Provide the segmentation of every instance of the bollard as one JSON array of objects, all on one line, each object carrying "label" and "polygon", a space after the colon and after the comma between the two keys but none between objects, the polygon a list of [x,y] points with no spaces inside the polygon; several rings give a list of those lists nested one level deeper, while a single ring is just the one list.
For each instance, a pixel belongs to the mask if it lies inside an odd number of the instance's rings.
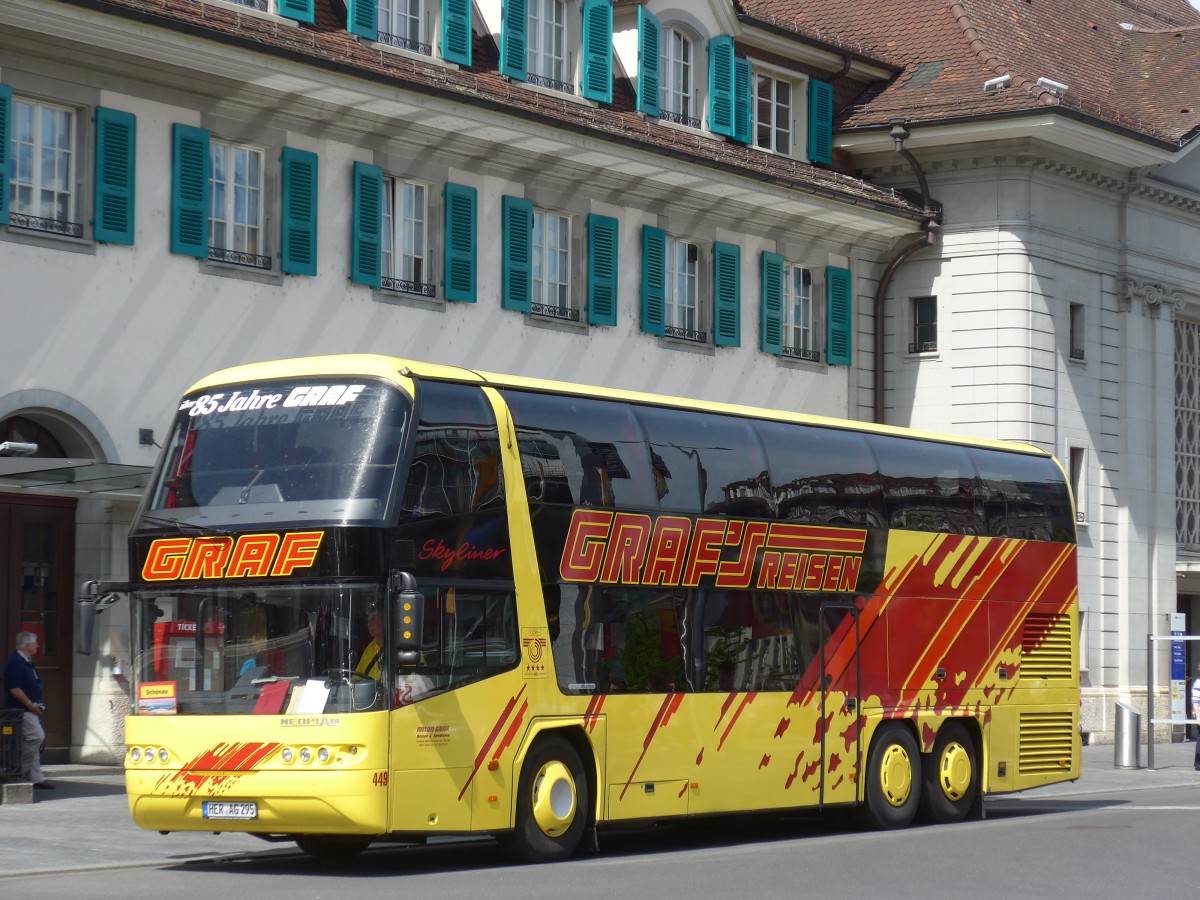
[{"label": "bollard", "polygon": [[1116,708],[1114,747],[1114,766],[1120,768],[1140,768],[1139,753],[1140,715],[1135,708],[1124,703],[1118,702]]}]

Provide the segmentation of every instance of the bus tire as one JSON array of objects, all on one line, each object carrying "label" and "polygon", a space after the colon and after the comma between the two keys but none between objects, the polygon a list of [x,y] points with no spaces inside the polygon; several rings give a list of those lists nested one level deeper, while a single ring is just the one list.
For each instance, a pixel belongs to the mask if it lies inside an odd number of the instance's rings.
[{"label": "bus tire", "polygon": [[362,853],[370,845],[370,839],[365,837],[342,835],[296,835],[295,840],[300,849],[309,856],[327,862],[349,861]]},{"label": "bus tire", "polygon": [[558,861],[569,857],[577,847],[588,823],[589,811],[589,791],[586,776],[578,754],[567,740],[554,734],[537,740],[527,755],[519,779],[514,830],[501,836],[501,843],[507,855],[516,862],[533,863]]},{"label": "bus tire", "polygon": [[960,722],[953,721],[943,724],[937,735],[932,752],[923,762],[924,780],[921,802],[921,811],[923,819],[936,823],[948,823],[960,821],[968,815],[974,803],[979,781],[977,756],[974,743],[965,727]]},{"label": "bus tire", "polygon": [[882,725],[877,731],[868,753],[863,804],[858,809],[858,818],[861,825],[875,829],[902,828],[911,823],[918,809],[922,782],[919,748],[909,728],[899,722],[889,722]]}]

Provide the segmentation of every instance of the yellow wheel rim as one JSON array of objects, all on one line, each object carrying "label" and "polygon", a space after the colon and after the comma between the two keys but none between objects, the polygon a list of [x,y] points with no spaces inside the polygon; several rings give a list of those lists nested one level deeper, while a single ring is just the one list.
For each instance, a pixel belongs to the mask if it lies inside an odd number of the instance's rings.
[{"label": "yellow wheel rim", "polygon": [[885,800],[893,807],[899,808],[905,804],[911,794],[913,781],[912,764],[908,752],[899,744],[892,744],[885,749],[882,756],[880,768],[880,783]]},{"label": "yellow wheel rim", "polygon": [[961,800],[970,789],[972,777],[972,767],[970,753],[962,744],[954,741],[947,744],[939,759],[939,782],[942,791],[947,798],[953,801]]},{"label": "yellow wheel rim", "polygon": [[541,831],[551,837],[557,837],[568,831],[578,808],[575,783],[569,768],[560,761],[550,761],[541,768],[533,782],[532,814]]}]

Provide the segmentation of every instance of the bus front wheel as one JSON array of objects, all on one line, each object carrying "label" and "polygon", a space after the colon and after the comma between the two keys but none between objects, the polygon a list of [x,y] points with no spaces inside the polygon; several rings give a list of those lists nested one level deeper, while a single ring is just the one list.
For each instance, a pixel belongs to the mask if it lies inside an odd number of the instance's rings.
[{"label": "bus front wheel", "polygon": [[516,801],[516,817],[513,831],[502,835],[502,843],[507,854],[516,861],[533,863],[557,861],[569,857],[578,845],[587,823],[589,811],[589,792],[585,773],[578,754],[567,740],[551,735],[537,741],[527,755],[520,776]]},{"label": "bus front wheel", "polygon": [[921,773],[919,748],[910,730],[900,723],[886,723],[878,729],[868,754],[864,800],[859,810],[860,823],[870,828],[885,829],[906,827],[913,819],[918,809],[921,791]]},{"label": "bus front wheel", "polygon": [[922,817],[936,823],[956,822],[965,818],[972,808],[978,788],[978,768],[974,745],[965,727],[960,722],[946,722],[939,731],[932,752],[924,761],[924,788],[921,801]]},{"label": "bus front wheel", "polygon": [[370,839],[362,837],[335,835],[297,835],[294,840],[302,851],[313,858],[328,862],[348,861],[362,853],[370,845]]}]

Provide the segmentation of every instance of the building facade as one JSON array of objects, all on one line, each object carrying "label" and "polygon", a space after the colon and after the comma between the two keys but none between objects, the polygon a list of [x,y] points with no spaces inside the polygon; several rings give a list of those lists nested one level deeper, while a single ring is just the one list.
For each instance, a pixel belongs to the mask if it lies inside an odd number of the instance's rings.
[{"label": "building facade", "polygon": [[[178,395],[204,374],[227,365],[279,357],[363,351],[542,377],[1024,441],[1054,451],[1069,469],[1079,497],[1084,731],[1104,738],[1115,699],[1146,699],[1145,636],[1176,608],[1194,614],[1188,551],[1200,548],[1200,524],[1195,445],[1175,432],[1200,406],[1177,382],[1200,364],[1196,214],[1200,172],[1188,153],[1198,117],[1149,107],[1132,80],[1091,98],[1073,68],[1096,60],[1033,46],[1045,23],[1029,21],[1029,41],[999,40],[1002,2],[801,4],[783,0],[543,0],[7,0],[0,8],[0,302],[0,359],[0,638],[31,628],[43,634],[42,672],[52,699],[49,757],[112,762],[122,757],[129,646],[123,602],[102,614],[93,655],[73,653],[72,600],[81,581],[125,578],[125,535]],[[1062,34],[1150,60],[1187,61],[1188,42],[1168,36],[1199,21],[1182,0],[1127,6],[1094,0]]]}]

